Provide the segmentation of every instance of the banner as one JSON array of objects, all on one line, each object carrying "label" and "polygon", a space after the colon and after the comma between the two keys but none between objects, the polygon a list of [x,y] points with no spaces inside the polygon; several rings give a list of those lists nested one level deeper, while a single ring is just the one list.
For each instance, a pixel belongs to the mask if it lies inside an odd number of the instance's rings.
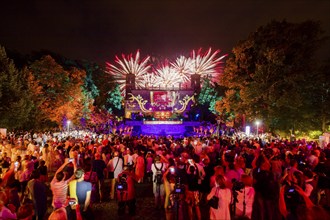
[{"label": "banner", "polygon": [[151,104],[157,106],[169,106],[171,104],[172,100],[171,93],[167,91],[153,91],[151,97],[152,97]]}]

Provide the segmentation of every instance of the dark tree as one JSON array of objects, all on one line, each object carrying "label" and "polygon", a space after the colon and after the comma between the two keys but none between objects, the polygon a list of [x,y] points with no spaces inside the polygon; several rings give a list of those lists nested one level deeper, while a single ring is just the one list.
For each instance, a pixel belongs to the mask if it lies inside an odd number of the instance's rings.
[{"label": "dark tree", "polygon": [[315,102],[319,102],[320,97],[314,96],[315,100],[311,100],[310,92],[319,87],[320,80],[317,79],[318,71],[318,64],[314,58],[315,53],[325,39],[319,23],[312,21],[308,21],[298,24],[284,22],[273,21],[267,25],[259,28],[255,32],[251,33],[247,39],[240,42],[233,50],[232,56],[227,60],[221,84],[227,87],[226,95],[222,102],[223,107],[238,114],[246,116],[247,120],[252,121],[256,119],[262,119],[263,121],[270,130],[280,129],[285,131],[297,129],[303,130],[310,128],[316,128],[314,121],[316,112],[311,109]]},{"label": "dark tree", "polygon": [[30,112],[33,107],[33,104],[26,85],[25,80],[21,71],[17,70],[13,61],[7,57],[6,52],[4,48],[0,46],[0,110],[0,127],[11,129],[23,128],[27,124]]}]

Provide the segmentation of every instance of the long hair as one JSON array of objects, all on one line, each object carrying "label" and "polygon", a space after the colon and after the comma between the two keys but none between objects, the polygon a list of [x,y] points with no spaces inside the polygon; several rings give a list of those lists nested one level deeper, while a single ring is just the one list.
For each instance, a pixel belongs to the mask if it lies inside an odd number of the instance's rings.
[{"label": "long hair", "polygon": [[216,182],[221,189],[225,189],[226,188],[226,184],[224,183],[226,183],[225,179],[223,175],[217,175],[216,178]]}]

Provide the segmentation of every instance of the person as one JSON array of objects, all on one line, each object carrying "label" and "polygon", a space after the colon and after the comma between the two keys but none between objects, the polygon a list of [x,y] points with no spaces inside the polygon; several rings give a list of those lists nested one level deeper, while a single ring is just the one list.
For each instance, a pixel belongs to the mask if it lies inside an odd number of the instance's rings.
[{"label": "person", "polygon": [[309,194],[307,193],[306,192],[306,185],[304,177],[302,173],[297,171],[295,172],[294,172],[290,180],[287,180],[282,183],[284,183],[280,190],[279,205],[280,211],[282,215],[286,218],[291,219],[296,219],[298,214],[298,210],[303,206],[310,208],[314,205],[309,198]]},{"label": "person", "polygon": [[215,185],[216,187],[216,178],[219,174],[220,175],[224,176],[225,180],[227,181],[226,177],[223,175],[225,174],[224,167],[220,165],[216,166],[214,168],[214,176],[213,174],[210,178],[210,186],[212,189]]},{"label": "person", "polygon": [[20,202],[20,198],[18,193],[19,191],[20,184],[18,180],[15,180],[8,184],[7,185],[5,190],[8,197],[8,204],[11,204],[15,206],[17,210],[21,204]]},{"label": "person", "polygon": [[4,192],[1,192],[0,197],[0,218],[1,220],[5,220],[16,219],[17,217],[15,212],[16,208],[16,207],[11,204],[7,205],[9,206],[7,208],[5,202],[7,200],[6,195]]},{"label": "person", "polygon": [[98,181],[98,191],[100,199],[100,203],[103,199],[104,183],[104,181],[106,168],[106,164],[105,164],[104,160],[101,159],[101,155],[100,153],[96,153],[95,155],[95,159],[92,163],[92,171],[94,171],[97,173]]},{"label": "person", "polygon": [[276,182],[273,174],[270,169],[271,169],[271,165],[267,157],[261,152],[255,159],[255,168],[253,171],[253,176],[254,182],[253,186],[255,190],[255,194],[252,211],[252,219],[260,220],[267,219],[271,220],[275,220],[281,219],[278,206],[278,191],[279,191],[278,182]]},{"label": "person", "polygon": [[219,199],[219,205],[217,209],[210,207],[210,220],[216,220],[220,219],[225,220],[229,220],[231,219],[229,206],[231,201],[231,190],[228,188],[226,188],[226,181],[224,177],[225,176],[219,175],[216,178],[216,186],[214,186],[211,190],[211,191],[207,196],[207,200],[210,200],[213,196],[217,196]]},{"label": "person", "polygon": [[73,174],[71,177],[67,178],[63,170],[69,163],[73,163],[74,167],[74,170],[76,170],[76,164],[74,160],[71,160],[67,159],[65,163],[55,172],[54,177],[51,182],[50,185],[51,190],[53,195],[52,201],[52,205],[54,209],[57,209],[66,206],[67,200],[68,183],[76,177]]},{"label": "person", "polygon": [[155,199],[155,207],[158,209],[164,205],[164,197],[165,195],[163,177],[163,173],[164,173],[166,169],[166,165],[160,160],[160,156],[157,155],[155,158],[155,162],[151,165],[151,169],[153,176],[153,192]]},{"label": "person", "polygon": [[171,194],[174,190],[176,179],[177,174],[176,169],[174,166],[174,164],[171,164],[171,159],[170,162],[171,166],[167,169],[163,175],[163,182],[164,186],[165,196],[164,206],[165,210],[171,209],[172,207],[172,205],[170,199]]},{"label": "person", "polygon": [[52,212],[49,217],[48,220],[68,220],[66,210],[63,206],[62,208],[57,209]]},{"label": "person", "polygon": [[188,186],[186,192],[186,201],[188,205],[188,209],[189,219],[193,219],[193,212],[195,209],[195,212],[197,219],[201,219],[200,204],[200,187],[201,181],[205,175],[203,168],[199,168],[201,167],[191,159],[188,159],[187,174],[187,180],[188,180],[187,184]]},{"label": "person", "polygon": [[127,148],[125,152],[125,149],[123,155],[124,161],[124,165],[133,166],[134,164],[131,150],[128,148]]},{"label": "person", "polygon": [[47,166],[45,164],[47,163],[43,160],[41,160],[40,163],[39,167],[37,169],[39,170],[40,176],[40,180],[45,183],[48,182],[48,173]]},{"label": "person", "polygon": [[145,158],[143,156],[143,152],[139,151],[138,150],[138,155],[136,159],[135,168],[135,175],[137,179],[138,183],[142,183],[143,181],[144,176],[145,172]]},{"label": "person", "polygon": [[109,171],[109,172],[113,172],[113,177],[110,177],[111,181],[110,182],[111,186],[110,193],[110,199],[112,199],[113,200],[115,196],[115,189],[116,179],[117,179],[119,174],[123,171],[123,159],[119,157],[119,152],[117,151],[114,152],[114,157],[110,160],[107,166]]},{"label": "person", "polygon": [[131,166],[124,166],[124,168],[123,172],[118,175],[117,180],[117,189],[118,209],[118,215],[120,216],[124,215],[126,205],[128,206],[129,210],[129,215],[134,217],[136,209],[135,190],[135,186],[136,178]]},{"label": "person", "polygon": [[36,220],[43,220],[46,214],[47,210],[47,188],[45,184],[41,181],[39,180],[40,176],[39,171],[37,170],[33,170],[30,181],[28,181],[26,191],[27,189],[27,197],[33,201],[34,208],[35,212]]},{"label": "person", "polygon": [[[93,219],[92,211],[91,210],[89,206],[90,205],[91,197],[92,184],[90,182],[84,181],[84,170],[81,168],[79,168],[74,172],[75,180],[70,181],[69,186],[70,198],[74,198],[79,206],[78,207],[74,206],[72,207],[75,208],[80,208],[80,212],[82,216],[83,219]],[[72,217],[73,218],[77,218],[75,213],[73,213],[71,209],[67,209],[67,211],[70,210],[68,214],[68,216]]]},{"label": "person", "polygon": [[90,163],[86,163],[84,166],[85,173],[84,176],[84,180],[91,183],[92,185],[91,199],[91,203],[90,206],[92,206],[92,204],[96,203],[98,198],[98,188],[99,190],[98,183],[98,177],[96,172],[94,171],[92,171],[91,165]]},{"label": "person", "polygon": [[17,212],[17,219],[20,220],[32,220],[34,215],[35,214],[34,209],[32,204],[22,204],[24,205],[20,206]]},{"label": "person", "polygon": [[242,175],[241,176],[241,181],[244,185],[244,186],[243,190],[237,191],[237,198],[238,202],[236,205],[236,216],[246,216],[250,219],[251,219],[252,213],[252,209],[254,198],[255,192],[253,187],[252,186],[253,180],[251,176],[244,174]]},{"label": "person", "polygon": [[152,183],[153,182],[152,175],[153,177],[152,167],[154,160],[153,155],[151,151],[150,151],[148,152],[147,152],[145,160],[146,160],[146,173],[147,181],[148,183]]},{"label": "person", "polygon": [[29,160],[29,156],[27,155],[25,155],[25,159],[21,162],[22,170],[19,170],[16,174],[16,179],[18,179],[20,183],[21,187],[21,199],[22,201],[25,192],[26,186],[29,180],[30,180],[31,174],[34,168],[33,163],[33,162]]}]

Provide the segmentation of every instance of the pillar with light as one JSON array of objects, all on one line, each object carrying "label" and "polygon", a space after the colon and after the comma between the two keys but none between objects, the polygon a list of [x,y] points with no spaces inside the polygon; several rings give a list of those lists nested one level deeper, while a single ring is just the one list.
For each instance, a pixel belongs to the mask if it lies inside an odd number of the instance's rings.
[{"label": "pillar with light", "polygon": [[255,123],[256,123],[256,134],[257,138],[259,135],[258,130],[259,132],[259,127],[260,121],[257,120]]}]

